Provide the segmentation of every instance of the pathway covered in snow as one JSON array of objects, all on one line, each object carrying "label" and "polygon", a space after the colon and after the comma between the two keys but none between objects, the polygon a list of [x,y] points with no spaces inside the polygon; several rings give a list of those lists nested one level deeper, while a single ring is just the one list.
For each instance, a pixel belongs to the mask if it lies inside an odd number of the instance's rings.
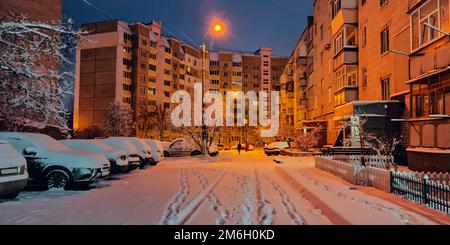
[{"label": "pathway covered in snow", "polygon": [[[434,222],[419,214],[405,209],[387,200],[363,193],[334,177],[315,169],[313,159],[309,158],[265,157],[261,152],[250,152],[239,156],[235,153],[223,153],[211,160],[203,160],[199,158],[167,158],[156,167],[120,176],[110,180],[100,182],[88,190],[68,191],[24,192],[14,201],[0,201],[0,224],[228,224],[260,224],[264,225],[277,224],[311,225],[324,224],[434,224]],[[283,160],[282,164],[275,163],[274,159]]]}]

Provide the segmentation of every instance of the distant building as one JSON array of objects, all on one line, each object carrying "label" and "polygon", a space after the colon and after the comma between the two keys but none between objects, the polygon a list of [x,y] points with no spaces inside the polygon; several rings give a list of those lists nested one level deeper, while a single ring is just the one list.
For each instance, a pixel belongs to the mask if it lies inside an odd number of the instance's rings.
[{"label": "distant building", "polygon": [[[113,102],[117,102],[129,104],[135,112],[137,124],[136,135],[142,137],[159,138],[158,131],[155,127],[156,122],[145,120],[140,115],[155,112],[157,106],[162,106],[170,118],[170,113],[175,105],[171,103],[171,95],[178,90],[185,90],[193,94],[193,87],[195,83],[202,83],[202,54],[200,49],[183,42],[174,37],[165,36],[161,34],[162,24],[157,22],[131,24],[116,20],[82,25],[82,29],[91,31],[87,38],[93,42],[86,44],[80,44],[77,51],[74,116],[74,130],[81,130],[93,127],[104,127],[106,109]],[[246,53],[222,51],[208,53],[206,57],[206,76],[205,87],[207,91],[220,93],[224,94],[225,91],[280,90],[280,77],[287,61],[286,57],[273,56],[270,48],[263,48],[254,53]],[[246,140],[246,128],[225,128],[220,137],[221,143],[232,145]],[[170,139],[177,136],[168,127],[165,137]]]}]

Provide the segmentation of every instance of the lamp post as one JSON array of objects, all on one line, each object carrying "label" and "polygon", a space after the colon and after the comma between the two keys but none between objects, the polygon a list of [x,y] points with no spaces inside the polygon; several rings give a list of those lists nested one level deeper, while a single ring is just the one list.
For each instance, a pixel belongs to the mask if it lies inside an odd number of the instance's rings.
[{"label": "lamp post", "polygon": [[212,25],[212,31],[207,31],[200,46],[202,54],[202,120],[202,136],[203,152],[202,152],[205,157],[208,153],[206,147],[207,149],[207,136],[208,138],[207,128],[204,117],[205,113],[205,109],[204,96],[206,93],[206,60],[207,48],[205,43],[205,39],[208,34],[214,34],[218,35],[222,33],[224,29],[223,25],[219,23],[216,23]]}]

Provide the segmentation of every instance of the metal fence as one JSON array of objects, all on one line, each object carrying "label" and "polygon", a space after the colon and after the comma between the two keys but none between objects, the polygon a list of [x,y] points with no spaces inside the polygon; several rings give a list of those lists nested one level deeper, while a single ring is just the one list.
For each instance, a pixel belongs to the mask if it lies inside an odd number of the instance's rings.
[{"label": "metal fence", "polygon": [[[447,174],[418,175],[418,173],[410,172],[397,172],[379,168],[371,167],[364,167],[359,164],[354,164],[331,158],[330,156],[317,156],[315,159],[315,167],[321,170],[339,177],[355,185],[367,185],[383,191],[401,196],[407,199],[427,206],[431,208],[445,213],[450,214],[450,186],[443,183],[442,179],[446,180]],[[435,179],[440,181],[435,181]]]},{"label": "metal fence", "polygon": [[450,186],[446,185],[433,181],[429,180],[426,175],[425,178],[421,179],[415,177],[411,174],[398,172],[391,172],[391,189],[394,194],[405,197],[407,199],[427,206],[445,213],[450,214]]}]

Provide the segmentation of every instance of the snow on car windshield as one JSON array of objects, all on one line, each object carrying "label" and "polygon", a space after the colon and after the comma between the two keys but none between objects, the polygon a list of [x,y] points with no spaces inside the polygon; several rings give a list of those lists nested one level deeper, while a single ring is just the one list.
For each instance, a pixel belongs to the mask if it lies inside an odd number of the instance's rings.
[{"label": "snow on car windshield", "polygon": [[70,149],[68,148],[62,143],[50,137],[51,136],[34,134],[32,135],[28,135],[28,137],[32,140],[34,145],[39,148],[47,150],[56,151],[69,151]]},{"label": "snow on car windshield", "polygon": [[4,142],[0,142],[0,156],[2,156],[2,158],[6,158],[10,156],[14,156],[18,155],[18,154],[13,147],[8,144],[9,143]]}]

